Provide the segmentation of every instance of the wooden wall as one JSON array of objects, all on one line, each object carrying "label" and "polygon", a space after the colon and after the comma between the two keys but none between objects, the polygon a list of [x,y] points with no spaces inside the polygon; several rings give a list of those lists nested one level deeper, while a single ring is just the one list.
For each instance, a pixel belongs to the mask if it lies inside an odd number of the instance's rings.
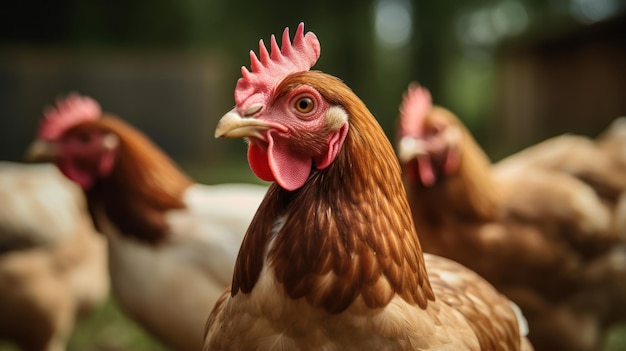
[{"label": "wooden wall", "polygon": [[615,118],[626,115],[626,15],[596,24],[581,26],[548,35],[536,36],[531,35],[502,45],[498,58],[497,104],[490,144],[498,146],[502,155],[557,134],[568,132],[596,136]]}]

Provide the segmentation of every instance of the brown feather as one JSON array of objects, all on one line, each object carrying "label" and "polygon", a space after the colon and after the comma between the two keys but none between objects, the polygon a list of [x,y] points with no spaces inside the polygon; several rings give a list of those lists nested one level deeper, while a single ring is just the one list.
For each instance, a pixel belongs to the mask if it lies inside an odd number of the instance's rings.
[{"label": "brown feather", "polygon": [[97,128],[114,134],[121,140],[114,169],[108,177],[100,180],[87,193],[91,213],[101,206],[108,216],[120,229],[124,234],[133,236],[151,243],[157,243],[165,238],[168,229],[164,215],[167,210],[184,208],[182,193],[193,183],[178,167],[175,163],[144,135],[121,120],[111,116],[105,116],[96,121],[80,124],[74,130]]},{"label": "brown feather", "polygon": [[[510,313],[510,307],[504,297],[491,288],[489,284],[476,274],[457,263],[439,256],[425,255],[425,259],[430,271],[429,277],[438,298],[465,316],[479,340],[481,350],[504,350],[519,343],[520,337],[515,315]],[[455,277],[451,280],[437,273],[439,272],[452,273]]]}]

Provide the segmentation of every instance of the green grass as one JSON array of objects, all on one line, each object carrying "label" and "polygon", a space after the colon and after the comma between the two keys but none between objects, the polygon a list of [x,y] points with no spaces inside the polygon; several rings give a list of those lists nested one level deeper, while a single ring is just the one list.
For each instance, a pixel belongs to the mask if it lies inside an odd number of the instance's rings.
[{"label": "green grass", "polygon": [[110,298],[100,309],[78,324],[68,344],[68,351],[163,351],[168,350],[165,347],[152,337],[121,311],[114,298]]},{"label": "green grass", "polygon": [[[76,325],[72,335],[68,343],[67,351],[165,351],[169,350],[148,334],[132,320],[123,313],[118,306],[114,298],[109,298],[104,305],[82,320]],[[7,343],[0,342],[0,351],[18,351],[17,348]]]},{"label": "green grass", "polygon": [[622,324],[612,328],[610,333],[607,339],[607,344],[604,351],[622,351],[626,350],[626,324]]}]

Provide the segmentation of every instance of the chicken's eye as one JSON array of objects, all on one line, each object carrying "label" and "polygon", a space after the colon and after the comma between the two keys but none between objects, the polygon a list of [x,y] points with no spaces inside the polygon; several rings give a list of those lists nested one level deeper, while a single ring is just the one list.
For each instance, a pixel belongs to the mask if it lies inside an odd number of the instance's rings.
[{"label": "chicken's eye", "polygon": [[314,100],[309,97],[303,97],[298,99],[297,99],[294,106],[297,111],[301,113],[306,114],[310,112],[314,109],[315,105]]},{"label": "chicken's eye", "polygon": [[87,133],[83,132],[79,133],[76,136],[77,139],[80,143],[85,144],[89,143],[91,140],[91,135]]}]

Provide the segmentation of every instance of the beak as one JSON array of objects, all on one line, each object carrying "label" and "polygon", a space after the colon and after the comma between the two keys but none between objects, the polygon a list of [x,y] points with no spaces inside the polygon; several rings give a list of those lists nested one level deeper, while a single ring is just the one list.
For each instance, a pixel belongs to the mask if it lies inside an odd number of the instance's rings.
[{"label": "beak", "polygon": [[59,149],[55,143],[47,141],[39,140],[35,140],[29,147],[26,152],[25,157],[26,161],[33,162],[46,162],[55,161],[60,155]]},{"label": "beak", "polygon": [[230,138],[253,137],[266,141],[266,138],[262,132],[269,129],[277,129],[286,132],[288,129],[281,125],[265,121],[251,117],[242,117],[234,108],[223,116],[218,123],[215,132],[215,138],[223,137]]},{"label": "beak", "polygon": [[421,140],[410,136],[404,136],[400,141],[398,149],[398,158],[400,162],[404,164],[408,162],[412,159],[418,156],[426,155],[427,151],[425,143]]}]

